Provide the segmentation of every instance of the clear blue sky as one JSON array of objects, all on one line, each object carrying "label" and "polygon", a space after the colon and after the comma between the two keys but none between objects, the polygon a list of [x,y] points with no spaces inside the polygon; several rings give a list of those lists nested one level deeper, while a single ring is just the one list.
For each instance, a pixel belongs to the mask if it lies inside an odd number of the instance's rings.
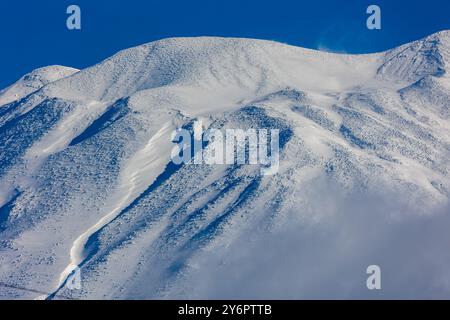
[{"label": "clear blue sky", "polygon": [[[437,31],[450,28],[450,0],[317,0],[313,1],[287,0],[154,0],[1,0],[0,5],[0,89],[6,86],[24,74],[38,67],[54,64],[83,68],[96,63],[122,49],[163,38],[177,36],[198,36],[202,35],[244,37],[275,40],[304,47],[325,49],[339,52],[364,53],[384,50],[422,37]],[[80,5],[82,12],[82,31],[69,31],[66,27],[66,7],[71,4]],[[382,30],[367,30],[366,25],[366,7],[371,4],[380,5],[382,12]]]}]

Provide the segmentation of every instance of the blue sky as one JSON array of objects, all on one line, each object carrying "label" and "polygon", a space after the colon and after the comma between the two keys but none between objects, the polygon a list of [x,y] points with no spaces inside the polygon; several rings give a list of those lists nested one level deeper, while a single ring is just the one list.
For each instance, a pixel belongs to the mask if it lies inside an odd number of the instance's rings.
[{"label": "blue sky", "polygon": [[[0,89],[8,85],[24,74],[38,67],[55,64],[83,68],[96,63],[122,49],[163,38],[177,36],[198,36],[203,35],[245,37],[275,40],[304,47],[351,53],[364,53],[384,50],[422,37],[444,29],[450,29],[450,0],[429,0],[425,1],[409,0],[318,0],[312,1],[290,0],[228,0],[224,1],[210,0],[70,0],[54,0],[24,1],[1,0],[0,5],[0,73]],[[82,30],[70,31],[66,28],[66,7],[71,4],[78,4],[82,11]],[[382,12],[382,30],[368,30],[366,26],[366,8],[371,4],[380,5]]]}]

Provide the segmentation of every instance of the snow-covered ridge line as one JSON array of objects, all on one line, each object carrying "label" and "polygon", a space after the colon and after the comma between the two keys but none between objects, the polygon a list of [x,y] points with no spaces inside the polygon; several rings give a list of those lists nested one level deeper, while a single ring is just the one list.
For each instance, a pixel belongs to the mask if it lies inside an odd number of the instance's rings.
[{"label": "snow-covered ridge line", "polygon": [[[374,82],[374,86],[381,83],[373,79],[381,77],[384,82],[389,79],[394,82],[407,80],[410,84],[419,77],[429,74],[438,74],[443,67],[441,63],[448,65],[448,58],[450,31],[442,31],[422,39],[384,52],[369,54],[342,54],[317,51],[271,41],[240,38],[202,37],[186,38],[167,38],[120,51],[111,57],[93,66],[74,74],[44,88],[45,94],[70,100],[115,100],[143,90],[170,85],[181,85],[207,87],[213,89],[218,86],[239,86],[252,91],[260,90],[264,83],[253,83],[268,77],[280,88],[293,81],[306,89],[318,90],[318,78],[325,76],[331,79],[330,88],[340,89],[354,86],[362,80]],[[433,52],[443,57],[434,65],[429,68],[422,71],[420,61],[433,58],[423,56]],[[215,72],[220,69],[227,70],[234,76],[232,78]],[[287,67],[293,62],[302,67],[297,70]],[[405,59],[402,55],[407,50],[411,52]],[[388,67],[395,60],[396,68]],[[310,74],[305,80],[304,74]],[[243,69],[243,73],[235,72]]]},{"label": "snow-covered ridge line", "polygon": [[[322,188],[320,180],[336,184],[337,193],[385,193],[396,196],[400,203],[392,215],[400,224],[419,214],[433,218],[434,208],[445,205],[450,200],[450,139],[449,122],[450,81],[448,64],[450,33],[446,31],[383,53],[363,55],[345,55],[320,52],[262,40],[205,37],[167,39],[124,50],[96,65],[48,84],[20,100],[0,108],[0,182],[3,200],[0,206],[0,281],[73,298],[146,298],[175,297],[178,290],[188,297],[200,287],[185,285],[182,281],[193,269],[206,270],[195,256],[213,251],[219,255],[243,233],[268,232],[287,223],[307,232],[311,223],[318,227],[332,216],[321,204],[326,199],[330,208],[337,208],[332,188]],[[250,165],[219,165],[193,164],[174,168],[169,164],[173,143],[170,134],[175,128],[189,127],[198,118],[215,129],[280,129],[280,152],[279,171],[271,177],[262,176],[258,167]],[[71,290],[63,285],[71,271],[78,266],[82,267],[82,290]],[[445,253],[447,241],[436,241],[436,248]],[[363,209],[358,216],[371,222]],[[14,295],[0,290],[0,296]],[[319,197],[310,191],[318,189]],[[396,255],[388,246],[387,253]],[[300,242],[310,243],[307,237]]]},{"label": "snow-covered ridge line", "polygon": [[[168,142],[175,129],[171,122],[163,124],[161,128],[148,142],[146,146],[132,157],[125,166],[121,180],[121,185],[117,186],[117,193],[113,195],[113,199],[118,199],[113,208],[92,226],[76,238],[70,250],[70,262],[62,272],[59,277],[59,282],[54,293],[47,297],[53,296],[66,282],[69,275],[83,262],[86,257],[85,247],[87,242],[91,236],[112,221],[118,214],[144,191],[152,183],[163,170],[169,161],[170,149]],[[160,154],[155,152],[156,150],[165,151]]]}]

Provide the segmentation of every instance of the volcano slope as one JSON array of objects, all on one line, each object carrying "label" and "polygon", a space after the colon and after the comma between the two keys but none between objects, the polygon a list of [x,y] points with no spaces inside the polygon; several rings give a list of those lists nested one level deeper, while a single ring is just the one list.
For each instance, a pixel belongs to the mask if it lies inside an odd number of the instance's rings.
[{"label": "volcano slope", "polygon": [[[125,50],[83,71],[59,66],[37,69],[0,93],[0,298],[98,298],[102,299],[217,298],[450,298],[449,206],[450,184],[450,31],[444,31],[382,53],[355,55],[326,53],[263,40],[201,37],[165,39]],[[173,131],[183,127],[191,131],[195,121],[201,121],[206,129],[279,129],[280,165],[275,175],[262,175],[260,165],[239,165],[175,164],[171,159]],[[380,265],[383,275],[383,290],[375,292],[366,289],[366,267],[372,264]],[[75,270],[79,270],[82,286],[71,290],[65,285]]]}]

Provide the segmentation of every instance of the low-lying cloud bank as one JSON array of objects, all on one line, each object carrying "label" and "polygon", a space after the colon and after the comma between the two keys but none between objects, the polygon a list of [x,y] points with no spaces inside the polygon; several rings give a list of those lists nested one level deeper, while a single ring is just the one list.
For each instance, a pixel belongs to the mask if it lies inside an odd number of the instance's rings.
[{"label": "low-lying cloud bank", "polygon": [[[381,299],[450,298],[450,206],[429,209],[405,204],[401,194],[380,197],[357,194],[346,195],[326,187],[314,191],[308,196],[311,200],[307,210],[304,204],[295,206],[275,230],[263,232],[248,228],[230,245],[204,251],[191,260],[189,271],[182,281],[169,290],[168,296],[180,298],[281,299]],[[381,269],[381,290],[368,290],[366,284],[367,277],[366,270],[369,265],[378,265]]]}]

